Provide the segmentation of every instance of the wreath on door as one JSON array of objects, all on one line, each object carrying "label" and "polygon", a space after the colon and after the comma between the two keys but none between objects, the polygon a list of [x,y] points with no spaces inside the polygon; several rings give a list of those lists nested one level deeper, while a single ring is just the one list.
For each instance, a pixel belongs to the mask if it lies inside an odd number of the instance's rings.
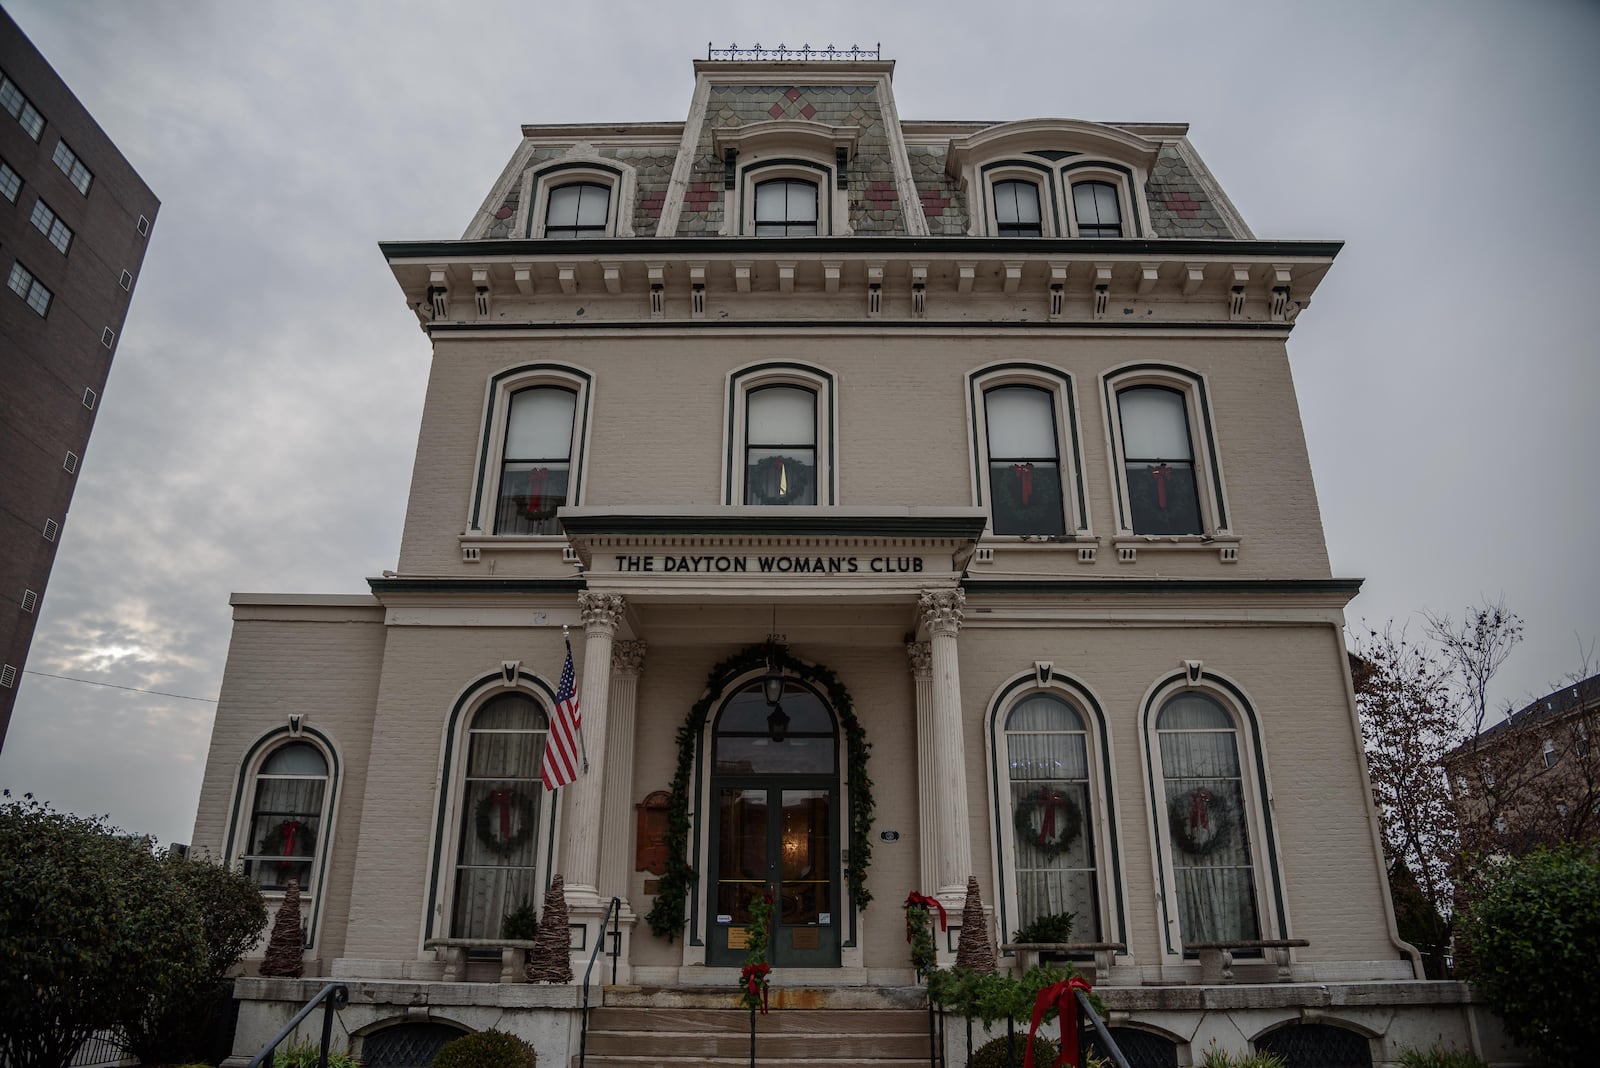
[{"label": "wreath on door", "polygon": [[1197,787],[1172,798],[1169,804],[1169,821],[1176,844],[1183,851],[1194,856],[1205,856],[1215,851],[1231,839],[1239,815],[1228,798],[1203,787]]},{"label": "wreath on door", "polygon": [[1038,791],[1028,793],[1018,800],[1014,809],[1014,825],[1018,842],[1025,841],[1049,858],[1055,858],[1067,852],[1080,837],[1082,822],[1082,810],[1070,793],[1043,786]]},{"label": "wreath on door", "polygon": [[477,804],[475,811],[475,833],[480,845],[499,857],[511,856],[527,842],[535,831],[534,802],[525,792],[514,788],[489,791]]}]

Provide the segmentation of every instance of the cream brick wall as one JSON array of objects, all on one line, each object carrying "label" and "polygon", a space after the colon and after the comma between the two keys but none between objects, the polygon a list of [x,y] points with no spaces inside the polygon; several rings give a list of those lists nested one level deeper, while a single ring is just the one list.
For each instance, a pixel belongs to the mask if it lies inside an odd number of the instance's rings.
[{"label": "cream brick wall", "polygon": [[322,913],[316,955],[324,961],[343,954],[357,841],[361,833],[370,744],[384,639],[383,611],[372,598],[332,598],[352,603],[337,605],[236,605],[234,625],[191,843],[194,851],[221,858],[230,820],[240,818],[234,805],[242,762],[250,748],[267,733],[286,726],[291,712],[304,715],[304,725],[328,735],[337,749],[342,771],[331,829],[326,827],[319,848],[329,850],[326,879],[319,896]]},{"label": "cream brick wall", "polygon": [[[1165,362],[1199,371],[1207,378],[1231,528],[1243,538],[1238,563],[1222,566],[1214,553],[1145,553],[1135,565],[1120,565],[1107,549],[1095,566],[1079,566],[1058,552],[1026,552],[1007,557],[1007,570],[1042,572],[1069,570],[1072,577],[1326,577],[1328,565],[1315,494],[1284,343],[1279,339],[1218,333],[1160,336],[1062,330],[999,334],[974,330],[800,336],[654,332],[635,336],[516,339],[439,339],[436,344],[399,564],[402,574],[486,575],[487,565],[462,563],[458,537],[466,528],[488,380],[501,369],[536,361],[568,362],[593,371],[591,439],[587,462],[585,505],[720,505],[728,372],[756,360],[795,361],[832,370],[837,380],[839,503],[852,506],[972,505],[970,437],[966,404],[967,372],[996,360],[1028,361],[1057,367],[1074,375],[1086,490],[1095,535],[1105,538],[1115,532],[1116,519],[1100,374],[1129,362]],[[494,574],[571,574],[554,554],[496,553]],[[497,461],[499,444],[490,448],[491,468]]]}]

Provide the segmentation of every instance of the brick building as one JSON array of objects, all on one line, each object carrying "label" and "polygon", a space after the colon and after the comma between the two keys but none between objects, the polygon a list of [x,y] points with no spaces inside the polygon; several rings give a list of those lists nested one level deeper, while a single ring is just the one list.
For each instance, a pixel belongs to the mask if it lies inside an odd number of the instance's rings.
[{"label": "brick building", "polygon": [[[384,252],[434,351],[398,565],[362,596],[240,595],[193,842],[249,869],[274,894],[293,877],[305,888],[307,973],[360,981],[345,1023],[366,1057],[491,1024],[527,1035],[552,1064],[580,1044],[576,988],[523,985],[501,921],[563,876],[578,975],[599,948],[607,973],[590,1061],[625,1052],[698,1064],[728,1043],[674,1013],[731,1005],[755,895],[772,892],[778,1008],[916,1006],[899,903],[913,890],[937,897],[955,921],[974,876],[1000,941],[1071,914],[1070,954],[1094,979],[1139,1064],[1193,1063],[1212,1041],[1376,1064],[1405,1044],[1493,1042],[1460,985],[1422,983],[1394,928],[1342,637],[1343,608],[1360,582],[1331,575],[1285,345],[1340,246],[1255,238],[1176,123],[910,121],[898,117],[888,61],[856,57],[697,62],[692,106],[684,122],[527,127],[461,239],[385,244]],[[576,781],[549,792],[540,778],[557,737],[569,630],[584,731]],[[240,1057],[322,981],[243,980]],[[621,903],[617,939],[600,932],[612,900]],[[953,922],[938,951],[949,962],[960,934]]]},{"label": "brick building", "polygon": [[6,13],[0,9],[0,267],[7,284],[0,296],[0,745],[4,739],[57,548],[159,202],[117,148]]}]

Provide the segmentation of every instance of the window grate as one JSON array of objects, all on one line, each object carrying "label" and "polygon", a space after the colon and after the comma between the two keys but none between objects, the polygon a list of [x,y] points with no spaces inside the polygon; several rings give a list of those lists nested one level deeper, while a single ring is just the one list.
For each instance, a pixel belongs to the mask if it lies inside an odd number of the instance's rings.
[{"label": "window grate", "polygon": [[363,1042],[361,1062],[369,1068],[422,1068],[431,1064],[444,1044],[462,1036],[463,1032],[444,1024],[428,1022],[424,1023],[404,1023],[369,1035]]},{"label": "window grate", "polygon": [[23,612],[33,613],[36,609],[38,597],[37,593],[30,589],[26,589],[21,600],[21,607]]},{"label": "window grate", "polygon": [[[1131,1068],[1178,1068],[1177,1047],[1173,1041],[1157,1034],[1129,1027],[1112,1027],[1108,1030]],[[1096,1035],[1089,1040],[1089,1047],[1108,1061]]]},{"label": "window grate", "polygon": [[1370,1041],[1354,1031],[1326,1024],[1308,1023],[1290,1025],[1260,1038],[1254,1043],[1258,1051],[1277,1054],[1289,1068],[1372,1068]]},{"label": "window grate", "polygon": [[59,529],[59,524],[53,519],[47,519],[43,525],[42,534],[45,540],[55,542]]},{"label": "window grate", "polygon": [[63,463],[63,469],[69,473],[75,473],[79,463],[79,458],[77,454],[69,450],[65,456]]},{"label": "window grate", "polygon": [[113,347],[115,340],[115,331],[108,327],[103,329],[101,344],[105,347],[109,349]]},{"label": "window grate", "polygon": [[7,664],[0,668],[0,687],[9,688],[14,688],[17,671],[14,666]]},{"label": "window grate", "polygon": [[82,402],[84,407],[92,410],[95,406],[97,399],[97,395],[94,389],[85,386],[83,393]]},{"label": "window grate", "polygon": [[133,276],[128,270],[123,270],[120,276],[119,283],[121,288],[126,291],[131,291],[133,280]]},{"label": "window grate", "polygon": [[149,232],[150,226],[149,220],[145,216],[141,214],[138,218],[136,225],[138,233],[142,236],[147,236]]}]

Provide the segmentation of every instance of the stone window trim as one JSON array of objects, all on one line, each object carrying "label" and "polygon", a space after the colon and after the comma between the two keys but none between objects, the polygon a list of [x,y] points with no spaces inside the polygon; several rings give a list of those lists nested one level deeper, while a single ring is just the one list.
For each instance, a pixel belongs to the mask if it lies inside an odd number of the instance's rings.
[{"label": "stone window trim", "polygon": [[604,186],[609,190],[605,236],[634,237],[633,215],[637,184],[637,171],[628,164],[594,155],[570,155],[527,170],[522,181],[516,232],[530,238],[543,238],[550,191],[566,184],[589,183]]},{"label": "stone window trim", "polygon": [[[1044,390],[1051,395],[1056,419],[1057,457],[1064,487],[1063,500],[1069,502],[1065,519],[1068,537],[1062,540],[1093,540],[1090,512],[1083,469],[1082,431],[1074,376],[1061,368],[1027,361],[998,361],[978,367],[967,374],[967,397],[972,500],[977,507],[988,507],[990,498],[988,440],[985,395],[989,390],[1005,386],[1027,386]],[[992,519],[984,541],[1021,543],[1036,539],[1032,536],[994,534]]]},{"label": "stone window trim", "polygon": [[[301,909],[307,932],[307,951],[314,950],[317,944],[330,859],[337,829],[339,790],[342,784],[342,760],[339,747],[330,735],[304,723],[297,714],[289,724],[261,734],[244,753],[235,776],[223,852],[226,863],[237,869],[249,851],[248,837],[254,809],[257,779],[261,768],[274,753],[291,743],[307,743],[318,751],[326,763],[328,774],[312,867],[312,887],[303,889]],[[283,891],[264,890],[263,895],[269,903],[282,901]]]},{"label": "stone window trim", "polygon": [[981,221],[984,235],[1001,236],[1000,223],[997,216],[995,190],[996,186],[1006,181],[1021,181],[1032,185],[1037,189],[1041,220],[1041,236],[1047,238],[1064,237],[1061,221],[1062,206],[1059,201],[1059,185],[1052,168],[1040,161],[1026,160],[1008,160],[986,165],[980,169],[981,210],[970,213],[975,222]]},{"label": "stone window trim", "polygon": [[[1101,375],[1105,443],[1116,505],[1116,538],[1142,549],[1212,547],[1215,542],[1238,542],[1230,524],[1225,483],[1206,377],[1200,372],[1173,363],[1141,362],[1114,367]],[[1175,391],[1183,397],[1187,415],[1203,531],[1192,535],[1144,535],[1134,531],[1123,453],[1123,441],[1118,396],[1121,391],[1138,386],[1155,386]]]},{"label": "stone window trim", "polygon": [[492,375],[487,382],[480,432],[480,445],[473,478],[473,492],[466,524],[466,538],[514,538],[552,544],[566,544],[563,535],[494,535],[494,530],[502,456],[512,395],[522,390],[542,386],[552,386],[576,391],[567,504],[576,507],[583,503],[590,438],[594,377],[588,369],[566,363],[536,363],[511,366]]},{"label": "stone window trim", "polygon": [[840,188],[839,157],[844,156],[846,169],[855,158],[861,130],[853,126],[837,127],[817,122],[798,120],[776,120],[713,130],[713,149],[718,160],[733,167],[733,186],[726,189],[721,237],[754,235],[755,184],[769,180],[786,178],[814,182],[818,188],[818,236],[851,236],[849,190]]},{"label": "stone window trim", "polygon": [[765,387],[794,386],[809,390],[816,396],[816,460],[817,480],[816,505],[838,505],[837,438],[837,376],[831,371],[814,365],[782,361],[762,361],[737,368],[727,374],[722,481],[724,505],[742,506],[745,498],[744,457],[748,430],[747,403],[750,393]]},{"label": "stone window trim", "polygon": [[[427,939],[448,937],[452,918],[465,789],[467,750],[470,729],[477,713],[494,698],[511,693],[532,699],[551,721],[555,708],[554,683],[523,668],[520,662],[508,662],[501,670],[470,682],[461,688],[442,727],[433,823],[428,848],[427,899],[417,938],[418,959],[431,959],[431,952],[423,947]],[[554,872],[552,865],[560,827],[561,791],[545,792],[546,809],[538,830],[536,903],[541,902]],[[560,658],[554,650],[545,657],[559,668]],[[507,684],[507,675],[514,672],[514,684]]]},{"label": "stone window trim", "polygon": [[[1111,735],[1102,702],[1087,683],[1047,662],[1039,662],[1025,672],[1018,672],[1002,683],[989,700],[985,723],[985,752],[993,841],[991,860],[996,897],[996,929],[1004,943],[1021,923],[1016,880],[1011,877],[1014,827],[1009,797],[1010,778],[1005,763],[1005,724],[1013,708],[1031,696],[1045,694],[1065,700],[1084,720],[1087,733],[1092,812],[1086,833],[1093,835],[1098,890],[1099,922],[1103,940],[1128,944],[1128,891],[1123,864]],[[1126,962],[1126,952],[1117,955]]]},{"label": "stone window trim", "polygon": [[1079,183],[1093,181],[1107,183],[1115,191],[1120,211],[1123,237],[1151,237],[1150,214],[1144,198],[1142,177],[1130,167],[1116,162],[1074,155],[1055,162],[1034,158],[1004,159],[977,167],[978,187],[982,199],[981,210],[972,212],[973,228],[970,235],[1002,236],[995,206],[995,186],[1006,181],[1024,181],[1035,185],[1039,191],[1042,237],[1079,239],[1080,235],[1072,187]]},{"label": "stone window trim", "polygon": [[1153,866],[1157,880],[1162,957],[1167,964],[1194,963],[1195,958],[1183,956],[1180,909],[1169,845],[1168,815],[1156,725],[1157,717],[1169,701],[1186,693],[1200,693],[1217,702],[1233,721],[1246,811],[1241,813],[1252,848],[1253,886],[1261,938],[1291,938],[1284,880],[1272,813],[1275,804],[1259,719],[1244,689],[1233,678],[1207,669],[1198,661],[1188,661],[1184,669],[1162,677],[1150,687],[1141,705],[1140,743],[1145,779]]},{"label": "stone window trim", "polygon": [[1150,213],[1144,197],[1144,178],[1137,177],[1131,168],[1115,162],[1089,158],[1071,158],[1060,162],[1059,179],[1062,184],[1062,203],[1068,226],[1067,235],[1074,238],[1080,237],[1073,186],[1081,182],[1101,182],[1111,185],[1116,194],[1121,216],[1122,237],[1147,238],[1155,236],[1150,226]]}]

